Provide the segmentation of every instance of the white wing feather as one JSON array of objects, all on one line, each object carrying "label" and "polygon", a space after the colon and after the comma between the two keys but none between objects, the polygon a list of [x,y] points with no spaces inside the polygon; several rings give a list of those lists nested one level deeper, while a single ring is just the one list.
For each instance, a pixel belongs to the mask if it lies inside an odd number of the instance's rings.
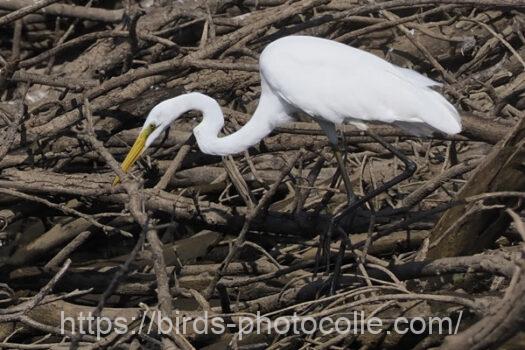
[{"label": "white wing feather", "polygon": [[401,76],[402,78],[411,82],[421,87],[426,87],[441,86],[442,84],[431,79],[413,70],[397,66],[393,66]]},{"label": "white wing feather", "polygon": [[277,40],[267,46],[260,58],[261,74],[268,84],[272,92],[294,108],[306,112],[314,118],[322,118],[335,123],[369,121],[379,121],[389,123],[399,123],[402,127],[410,129],[411,123],[416,126],[412,131],[416,134],[422,134],[421,130],[435,129],[450,134],[455,134],[461,132],[461,122],[458,112],[443,96],[428,87],[440,84],[416,72],[396,66],[372,54],[330,40],[301,36],[292,36]]}]

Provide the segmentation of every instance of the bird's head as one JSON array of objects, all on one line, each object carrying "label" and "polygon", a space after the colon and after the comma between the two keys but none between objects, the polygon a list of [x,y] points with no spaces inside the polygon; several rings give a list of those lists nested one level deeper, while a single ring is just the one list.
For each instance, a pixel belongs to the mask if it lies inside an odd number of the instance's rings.
[{"label": "bird's head", "polygon": [[[160,103],[151,110],[140,132],[131,149],[122,163],[121,167],[124,172],[128,171],[142,154],[163,131],[167,129],[169,125],[189,110],[199,110],[208,118],[195,129],[196,134],[205,129],[209,132],[217,134],[224,124],[224,121],[220,107],[216,101],[206,95],[196,92],[192,92],[171,98]],[[115,185],[121,180],[117,176],[112,184]]]},{"label": "bird's head", "polygon": [[[175,110],[169,111],[167,104],[161,103],[153,108],[149,114],[137,138],[121,165],[121,169],[126,173],[135,163],[143,153],[161,134],[169,126],[171,122],[179,117],[183,113],[179,113]],[[116,176],[112,186],[117,185],[120,181],[120,177]]]}]

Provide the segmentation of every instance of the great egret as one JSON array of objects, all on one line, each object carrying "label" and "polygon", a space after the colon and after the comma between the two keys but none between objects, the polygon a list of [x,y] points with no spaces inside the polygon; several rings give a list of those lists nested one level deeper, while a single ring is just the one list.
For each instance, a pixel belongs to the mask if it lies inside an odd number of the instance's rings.
[{"label": "great egret", "polygon": [[[203,121],[192,130],[201,151],[207,154],[224,156],[240,152],[257,143],[279,125],[293,120],[293,114],[301,110],[319,123],[331,142],[341,171],[349,200],[353,198],[350,181],[341,156],[337,148],[337,136],[335,125],[346,121],[366,130],[366,122],[376,121],[395,124],[417,135],[429,134],[436,130],[449,134],[455,134],[461,132],[461,122],[458,112],[446,99],[431,88],[440,84],[414,71],[396,66],[370,53],[330,40],[306,36],[287,36],[270,43],[262,52],[259,60],[261,83],[261,93],[259,103],[251,119],[235,133],[222,137],[217,137],[224,124],[224,118],[219,104],[211,97],[195,92],[184,94],[161,102],[151,110],[138,137],[122,164],[122,171],[127,172],[138,158],[167,127],[187,111],[196,110],[202,112]],[[114,184],[119,183],[116,177]]]}]

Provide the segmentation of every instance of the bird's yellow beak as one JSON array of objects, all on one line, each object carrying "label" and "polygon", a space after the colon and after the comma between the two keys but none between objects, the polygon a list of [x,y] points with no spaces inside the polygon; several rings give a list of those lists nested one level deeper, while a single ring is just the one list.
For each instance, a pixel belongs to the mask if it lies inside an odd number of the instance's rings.
[{"label": "bird's yellow beak", "polygon": [[[137,138],[134,143],[132,147],[124,160],[121,165],[121,169],[126,173],[133,165],[144,151],[145,149],[145,144],[150,134],[154,131],[156,127],[154,125],[150,125],[142,130]],[[120,181],[119,176],[116,176],[113,182],[113,186],[116,186]]]}]

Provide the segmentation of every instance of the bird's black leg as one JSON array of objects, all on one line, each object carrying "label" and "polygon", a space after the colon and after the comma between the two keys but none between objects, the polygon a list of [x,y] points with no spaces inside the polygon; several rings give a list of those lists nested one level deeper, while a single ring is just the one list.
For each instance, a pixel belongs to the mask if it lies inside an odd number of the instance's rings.
[{"label": "bird's black leg", "polygon": [[349,204],[357,199],[352,189],[352,184],[342,156],[341,152],[339,148],[340,143],[339,142],[337,132],[334,124],[323,120],[318,120],[319,124],[327,136],[331,144],[333,152],[337,161],[341,174],[344,184]]},{"label": "bird's black leg", "polygon": [[[344,184],[347,197],[347,204],[350,205],[357,200],[357,198],[353,191],[351,181],[341,152],[339,147],[340,145],[335,126],[333,123],[322,120],[318,120],[318,122],[330,141],[334,155],[337,161],[339,170]],[[325,262],[327,271],[329,271],[331,256],[331,248],[330,250],[333,229],[337,227],[331,224],[327,231],[320,235],[320,239],[318,253],[316,256],[316,272],[321,260]],[[336,234],[341,233],[337,229]],[[344,245],[343,248],[343,257],[344,255]]]},{"label": "bird's black leg", "polygon": [[416,164],[400,151],[371,131],[367,131],[367,134],[400,159],[405,164],[405,169],[403,172],[392,179],[384,183],[380,186],[374,189],[361,198],[353,202],[338,215],[335,222],[339,222],[341,218],[342,218],[350,213],[355,209],[372,198],[385,191],[413,175],[416,170]]},{"label": "bird's black leg", "polygon": [[343,229],[338,226],[331,223],[330,228],[332,230],[336,230],[339,235],[340,239],[340,243],[339,248],[334,264],[334,268],[330,280],[329,278],[330,284],[330,295],[334,295],[336,291],[339,286],[339,283],[341,275],[341,269],[348,244],[348,238],[346,234]]},{"label": "bird's black leg", "polygon": [[[346,250],[347,244],[347,238],[346,234],[337,224],[334,220],[331,220],[329,227],[325,236],[325,244],[324,250],[327,255],[327,266],[329,266],[331,253],[330,245],[334,229],[340,240],[340,244],[331,278],[329,279],[330,283],[330,295],[333,295],[338,287],[341,273],[341,268]],[[357,202],[357,197],[353,191],[351,181],[349,176],[343,159],[341,153],[338,148],[334,145],[333,150],[339,166],[345,187],[347,196],[347,203],[348,207],[357,208],[357,206],[353,206],[353,203]],[[352,216],[351,221],[353,218],[356,211],[352,210]]]},{"label": "bird's black leg", "polygon": [[334,294],[339,284],[342,263],[347,245],[347,237],[345,232],[338,225],[341,219],[351,214],[351,221],[356,209],[360,206],[374,197],[413,175],[416,169],[416,164],[400,151],[377,135],[370,131],[367,131],[368,135],[371,137],[396,156],[405,164],[405,170],[400,174],[368,193],[363,197],[351,202],[342,212],[332,219],[330,230],[335,230],[341,235],[341,241],[337,259],[336,260],[331,280],[330,293]]},{"label": "bird's black leg", "polygon": [[332,148],[340,169],[341,174],[345,188],[346,193],[347,197],[347,202],[350,206],[350,203],[354,202],[357,198],[352,188],[352,184],[342,156],[341,152],[335,144]]},{"label": "bird's black leg", "polygon": [[[341,269],[348,244],[348,238],[344,230],[340,228],[336,221],[337,215],[331,221],[325,237],[325,246],[324,250],[327,255],[327,267],[329,266],[331,253],[330,245],[334,232],[334,230],[340,241],[339,249],[334,262],[334,268],[332,272],[331,277],[328,281],[330,285],[329,294],[334,295],[339,285],[341,274]],[[333,146],[333,150],[339,166],[347,194],[347,208],[352,208],[350,211],[344,211],[350,215],[350,221],[352,221],[355,216],[355,210],[362,204],[355,205],[353,204],[359,201],[352,189],[352,184],[349,176],[341,153],[337,146]]]}]

